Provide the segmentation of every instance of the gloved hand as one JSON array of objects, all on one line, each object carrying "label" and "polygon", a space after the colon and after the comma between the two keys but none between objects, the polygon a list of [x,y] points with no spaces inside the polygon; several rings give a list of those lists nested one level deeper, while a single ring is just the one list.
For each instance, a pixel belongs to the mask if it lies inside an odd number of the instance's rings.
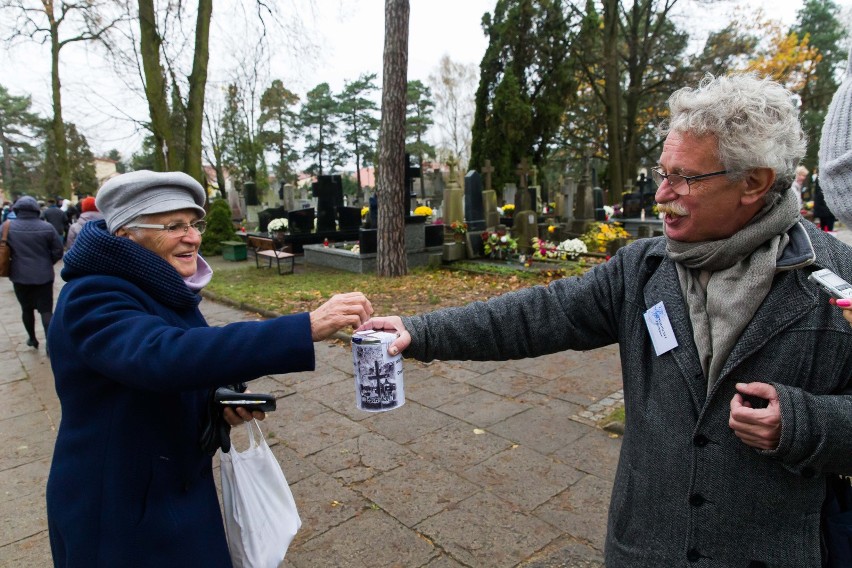
[{"label": "gloved hand", "polygon": [[[216,402],[215,397],[217,388],[211,388],[208,397],[207,410],[205,420],[202,426],[202,432],[200,442],[202,450],[212,457],[219,448],[225,453],[229,452],[231,447],[230,433],[231,427],[223,416],[223,412],[224,408]],[[240,383],[227,387],[238,392],[244,392],[248,386],[244,383]]]}]

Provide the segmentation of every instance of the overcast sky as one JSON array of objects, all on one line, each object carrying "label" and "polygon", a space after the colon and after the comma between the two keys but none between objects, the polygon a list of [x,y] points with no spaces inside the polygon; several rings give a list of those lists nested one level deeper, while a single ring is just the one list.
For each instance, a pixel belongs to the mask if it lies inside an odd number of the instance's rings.
[{"label": "overcast sky", "polygon": [[[380,0],[314,0],[315,14],[305,10],[302,16],[309,33],[319,47],[310,57],[291,58],[284,52],[275,53],[270,68],[270,78],[281,78],[290,89],[301,95],[321,82],[328,82],[333,91],[339,91],[346,80],[353,80],[363,73],[376,72],[381,79],[384,23],[384,2]],[[95,154],[104,154],[115,147],[127,158],[138,149],[141,138],[130,118],[138,121],[147,119],[147,107],[143,99],[122,85],[102,57],[87,50],[79,43],[62,50],[63,105],[65,119],[80,126]],[[480,24],[483,13],[493,9],[496,0],[411,0],[409,51],[409,79],[427,80],[445,52],[453,61],[478,65],[487,46]],[[10,51],[0,50],[0,67],[4,72],[0,82],[15,95],[32,94],[34,109],[45,116],[50,114],[49,54],[47,47],[27,44]],[[728,0],[704,8],[680,2],[688,12],[678,16],[682,21],[716,27],[723,25],[734,4],[763,5],[768,15],[790,25],[794,20],[802,0]],[[233,59],[219,49],[227,42],[214,40],[210,65],[211,88],[226,81],[229,66],[233,66]],[[226,18],[216,19],[221,3],[217,2],[212,37],[222,34],[239,35]],[[834,0],[848,11],[852,0]]]}]

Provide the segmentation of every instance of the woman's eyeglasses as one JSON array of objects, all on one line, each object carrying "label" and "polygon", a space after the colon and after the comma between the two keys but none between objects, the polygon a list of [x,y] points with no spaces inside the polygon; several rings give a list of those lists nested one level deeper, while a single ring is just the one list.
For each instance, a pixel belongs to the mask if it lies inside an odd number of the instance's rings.
[{"label": "woman's eyeglasses", "polygon": [[127,228],[142,228],[166,231],[168,236],[177,238],[187,235],[189,229],[193,227],[200,235],[206,231],[206,220],[197,220],[190,223],[180,222],[171,223],[166,225],[137,223],[138,224],[127,225]]}]

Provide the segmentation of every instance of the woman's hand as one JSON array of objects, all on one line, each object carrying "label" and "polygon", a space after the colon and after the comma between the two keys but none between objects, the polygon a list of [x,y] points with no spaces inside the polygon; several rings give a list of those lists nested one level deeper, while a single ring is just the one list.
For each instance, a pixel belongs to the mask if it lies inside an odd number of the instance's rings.
[{"label": "woman's hand", "polygon": [[325,339],[345,327],[356,327],[366,322],[373,313],[373,309],[368,299],[361,292],[351,292],[353,293],[338,294],[334,296],[315,310],[310,313],[310,322],[313,342]]},{"label": "woman's hand", "polygon": [[[266,415],[264,412],[258,410],[250,411],[241,406],[234,407],[226,406],[223,410],[223,417],[227,423],[233,427],[255,419],[258,420],[264,420]],[[245,393],[251,393],[251,390],[246,390]]]},{"label": "woman's hand", "polygon": [[831,298],[830,301],[831,304],[841,308],[843,317],[852,325],[852,300],[844,298],[845,299],[839,299]]},{"label": "woman's hand", "polygon": [[390,316],[386,317],[375,317],[364,323],[355,331],[376,330],[395,333],[398,338],[388,345],[388,352],[391,356],[395,356],[409,346],[411,342],[411,336],[404,326],[400,317],[396,316]]}]

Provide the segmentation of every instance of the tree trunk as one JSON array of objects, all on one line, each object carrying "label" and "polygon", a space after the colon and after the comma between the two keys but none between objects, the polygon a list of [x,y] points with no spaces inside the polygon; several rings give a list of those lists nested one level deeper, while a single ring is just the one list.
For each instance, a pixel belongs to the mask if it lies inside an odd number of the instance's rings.
[{"label": "tree trunk", "polygon": [[603,44],[605,91],[605,103],[607,118],[607,133],[609,160],[610,200],[616,199],[620,200],[624,185],[621,138],[621,101],[620,76],[618,67],[619,21],[619,0],[604,0],[604,40]]},{"label": "tree trunk", "polygon": [[183,171],[197,180],[206,188],[207,184],[202,169],[202,126],[207,74],[209,55],[209,39],[213,5],[213,0],[199,0],[195,37],[195,47],[192,70],[189,79],[189,91],[185,114],[186,123],[185,138],[185,151]]},{"label": "tree trunk", "polygon": [[378,218],[377,261],[377,274],[382,277],[404,276],[407,272],[407,261],[404,238],[404,208],[405,130],[407,95],[407,71],[409,20],[410,8],[408,0],[385,0],[385,39],[383,65],[383,79],[381,129],[381,147],[379,157],[379,173],[377,181]]},{"label": "tree trunk", "polygon": [[53,111],[52,130],[55,141],[55,152],[56,176],[60,183],[60,192],[62,197],[71,198],[71,177],[64,123],[62,114],[61,93],[61,87],[59,73],[59,56],[60,48],[58,23],[56,22],[51,4],[47,13],[50,23],[51,49],[51,78]]},{"label": "tree trunk", "polygon": [[160,62],[160,49],[161,41],[157,28],[153,0],[138,0],[140,31],[140,48],[144,73],[146,98],[148,103],[151,120],[151,129],[156,143],[155,154],[155,168],[159,171],[168,171],[173,161],[170,149],[174,145],[174,136],[170,121],[168,101],[166,90],[165,74]]}]

